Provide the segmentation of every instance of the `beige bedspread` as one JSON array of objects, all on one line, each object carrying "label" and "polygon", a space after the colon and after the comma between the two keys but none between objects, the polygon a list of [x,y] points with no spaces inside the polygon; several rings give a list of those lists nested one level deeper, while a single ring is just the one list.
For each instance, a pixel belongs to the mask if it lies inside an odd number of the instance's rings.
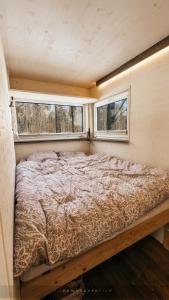
[{"label": "beige bedspread", "polygon": [[115,232],[124,228],[136,220],[141,216],[169,197],[169,174],[162,170],[152,168],[122,160],[102,154],[97,154],[88,156],[82,155],[53,157],[39,161],[26,161],[22,162],[17,166],[16,179],[16,195],[15,228],[14,267],[14,276],[19,276],[29,268],[34,265],[45,262],[49,264],[53,264],[61,260],[73,257],[81,253],[94,246],[101,241],[110,237]]}]

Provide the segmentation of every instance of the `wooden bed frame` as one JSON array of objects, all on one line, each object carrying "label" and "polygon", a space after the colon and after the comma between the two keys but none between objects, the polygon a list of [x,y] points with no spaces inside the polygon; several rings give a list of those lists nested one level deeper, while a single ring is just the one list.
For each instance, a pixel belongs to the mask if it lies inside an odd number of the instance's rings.
[{"label": "wooden bed frame", "polygon": [[132,225],[128,227],[123,231],[119,233],[114,235],[112,239],[102,243],[82,254],[60,265],[54,269],[43,274],[36,278],[24,283],[21,283],[21,299],[39,300],[54,291],[59,288],[103,262],[146,236],[150,234],[161,227],[169,223],[169,199],[136,222]]}]

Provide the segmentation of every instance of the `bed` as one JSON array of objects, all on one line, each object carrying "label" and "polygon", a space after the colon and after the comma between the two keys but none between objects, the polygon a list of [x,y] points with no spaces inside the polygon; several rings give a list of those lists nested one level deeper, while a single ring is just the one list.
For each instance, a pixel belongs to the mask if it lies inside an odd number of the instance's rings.
[{"label": "bed", "polygon": [[168,223],[169,218],[169,176],[166,171],[134,163],[103,154],[86,155],[82,153],[60,153],[49,152],[45,153],[35,153],[17,165],[16,188],[15,233],[14,262],[14,276],[22,278],[32,267],[47,264],[47,268],[43,270],[42,274],[37,273],[35,278],[21,284],[21,294],[24,299],[28,294],[30,299],[39,299],[122,250],[155,230]]}]

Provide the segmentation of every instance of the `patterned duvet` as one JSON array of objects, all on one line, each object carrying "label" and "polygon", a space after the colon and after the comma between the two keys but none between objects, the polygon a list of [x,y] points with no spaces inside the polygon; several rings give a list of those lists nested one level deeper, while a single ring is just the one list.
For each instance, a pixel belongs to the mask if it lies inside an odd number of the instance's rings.
[{"label": "patterned duvet", "polygon": [[51,265],[59,261],[73,257],[83,252],[104,240],[109,238],[114,233],[124,228],[136,220],[144,214],[169,197],[169,175],[164,171],[158,169],[145,166],[102,154],[98,154],[87,156],[83,154],[77,153],[77,155],[62,153],[58,156],[54,151],[52,155],[44,155],[37,154],[18,164],[16,172],[16,194],[15,227],[14,268],[14,276],[18,276],[29,269],[32,266],[45,262]]}]

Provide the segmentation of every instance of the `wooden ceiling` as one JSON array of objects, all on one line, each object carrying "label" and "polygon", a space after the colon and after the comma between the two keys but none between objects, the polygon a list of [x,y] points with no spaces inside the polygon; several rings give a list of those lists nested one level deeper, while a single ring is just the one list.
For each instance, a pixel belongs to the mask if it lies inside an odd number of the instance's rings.
[{"label": "wooden ceiling", "polygon": [[90,87],[99,79],[109,73],[168,35],[169,33],[169,0],[58,0],[0,0],[0,28],[5,50],[8,70],[11,77],[18,77],[70,84],[80,86]]}]

